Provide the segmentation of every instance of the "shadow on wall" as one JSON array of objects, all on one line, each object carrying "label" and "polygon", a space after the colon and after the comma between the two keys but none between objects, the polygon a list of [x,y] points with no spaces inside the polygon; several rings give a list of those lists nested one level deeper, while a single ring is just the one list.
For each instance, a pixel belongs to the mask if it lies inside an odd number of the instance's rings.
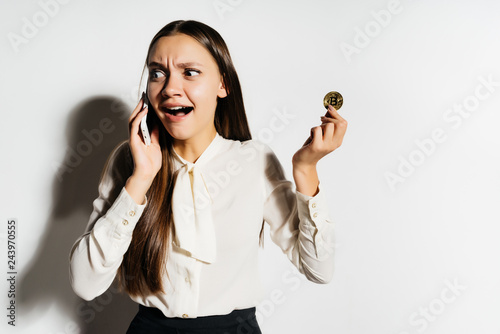
[{"label": "shadow on wall", "polygon": [[101,173],[107,159],[113,148],[128,137],[127,121],[132,110],[122,102],[112,97],[97,97],[82,102],[74,108],[69,117],[66,130],[67,146],[64,162],[54,162],[55,178],[53,184],[53,205],[45,233],[42,237],[34,259],[22,273],[19,289],[21,293],[18,300],[23,313],[28,316],[34,313],[43,315],[47,310],[49,305],[55,305],[57,309],[68,321],[64,328],[52,328],[55,333],[76,333],[79,327],[81,334],[124,333],[137,311],[137,305],[127,295],[119,293],[115,287],[111,287],[106,293],[87,303],[75,295],[69,281],[69,253],[73,244],[85,230],[92,208],[92,202],[99,195],[97,190]]}]

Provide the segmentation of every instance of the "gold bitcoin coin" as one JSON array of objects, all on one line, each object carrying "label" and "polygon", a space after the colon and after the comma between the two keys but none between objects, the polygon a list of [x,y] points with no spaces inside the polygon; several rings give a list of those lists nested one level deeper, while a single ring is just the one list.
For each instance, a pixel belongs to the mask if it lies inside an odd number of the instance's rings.
[{"label": "gold bitcoin coin", "polygon": [[332,105],[336,110],[339,110],[343,104],[343,99],[342,95],[338,92],[334,91],[327,93],[324,98],[323,103],[325,108],[328,108],[328,105]]}]

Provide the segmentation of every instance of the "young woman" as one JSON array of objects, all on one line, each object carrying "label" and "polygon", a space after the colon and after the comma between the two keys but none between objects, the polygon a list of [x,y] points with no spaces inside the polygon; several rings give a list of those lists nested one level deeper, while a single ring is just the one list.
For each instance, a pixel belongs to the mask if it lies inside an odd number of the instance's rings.
[{"label": "young woman", "polygon": [[[126,333],[261,333],[255,315],[255,307],[263,297],[258,270],[258,249],[265,223],[269,223],[271,240],[279,246],[296,268],[312,282],[329,283],[333,273],[333,224],[329,218],[324,191],[320,190],[316,167],[320,159],[340,146],[348,123],[330,106],[320,126],[312,128],[310,136],[292,158],[294,184],[285,179],[281,165],[269,147],[251,139],[244,108],[239,81],[226,45],[220,35],[207,25],[194,21],[174,21],[162,28],[151,41],[146,59],[148,107],[141,99],[129,119],[130,138],[113,151],[104,169],[93,211],[85,233],[75,243],[70,256],[70,277],[74,292],[88,301],[105,292],[115,279],[139,306],[139,311]],[[145,144],[140,133],[140,122],[147,113],[151,131],[151,146]]]}]

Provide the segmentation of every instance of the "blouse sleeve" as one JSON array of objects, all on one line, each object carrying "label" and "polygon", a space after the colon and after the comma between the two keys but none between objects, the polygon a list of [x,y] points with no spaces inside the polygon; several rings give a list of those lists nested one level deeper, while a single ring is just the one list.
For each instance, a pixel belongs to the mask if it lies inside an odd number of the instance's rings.
[{"label": "blouse sleeve", "polygon": [[264,159],[264,163],[266,186],[266,199],[264,205],[264,220],[270,225],[270,236],[273,242],[279,246],[296,268],[312,282],[325,284],[331,281],[334,270],[334,225],[329,216],[324,190],[320,188],[318,193],[313,198],[293,190],[293,183],[285,178],[282,166],[271,149],[267,148]]},{"label": "blouse sleeve", "polygon": [[127,192],[124,187],[126,181],[133,171],[133,163],[129,149],[128,142],[124,142],[112,152],[104,169],[99,186],[99,196],[93,203],[93,211],[91,215],[85,232],[74,244],[70,253],[70,279],[72,287],[76,294],[86,300],[91,300],[105,292],[112,283],[125,253],[130,245],[133,231],[146,205],[137,205]]}]

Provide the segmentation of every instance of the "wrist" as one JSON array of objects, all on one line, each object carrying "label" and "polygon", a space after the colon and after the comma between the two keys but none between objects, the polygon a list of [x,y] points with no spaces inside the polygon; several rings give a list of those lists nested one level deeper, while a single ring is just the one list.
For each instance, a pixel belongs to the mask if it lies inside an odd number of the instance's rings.
[{"label": "wrist", "polygon": [[142,205],[144,202],[146,194],[152,184],[152,180],[150,178],[138,176],[134,174],[128,178],[125,185],[125,189],[134,200],[137,204]]},{"label": "wrist", "polygon": [[304,164],[306,163],[292,163],[293,171],[294,174],[298,174],[305,175],[312,174],[310,173],[316,172],[316,163]]},{"label": "wrist", "polygon": [[130,182],[133,182],[138,184],[147,185],[151,185],[155,177],[155,175],[140,173],[135,170],[134,171],[130,177],[129,178]]},{"label": "wrist", "polygon": [[318,193],[319,189],[318,190],[319,181],[316,168],[316,164],[297,165],[293,164],[293,176],[295,183],[297,191],[307,196],[313,197]]}]

